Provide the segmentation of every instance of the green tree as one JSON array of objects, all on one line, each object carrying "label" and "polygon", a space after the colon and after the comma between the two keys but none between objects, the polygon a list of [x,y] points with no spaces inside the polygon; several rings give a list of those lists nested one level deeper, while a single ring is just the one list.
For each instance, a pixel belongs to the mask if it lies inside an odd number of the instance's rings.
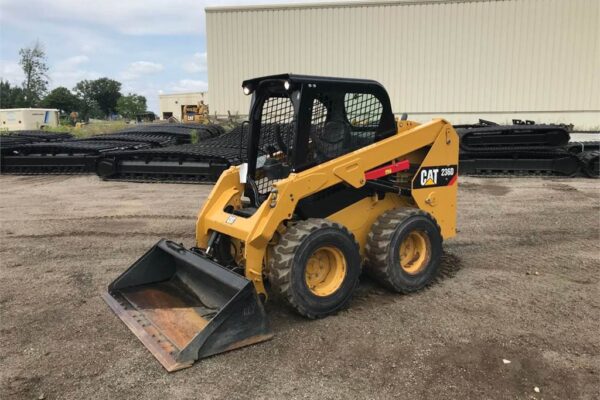
[{"label": "green tree", "polygon": [[74,89],[73,89],[80,103],[79,111],[79,115],[80,119],[84,120],[88,120],[91,118],[102,118],[106,116],[102,111],[93,96],[94,96],[91,83],[93,82],[89,80],[85,80],[78,83],[77,84]]},{"label": "green tree", "polygon": [[80,107],[80,102],[78,98],[65,87],[58,87],[54,89],[43,99],[41,104],[45,107],[54,108],[58,109],[68,114],[74,111],[79,111]]},{"label": "green tree", "polygon": [[119,82],[105,77],[95,80],[85,80],[80,82],[75,86],[74,90],[79,98],[84,102],[86,108],[91,109],[93,103],[94,101],[105,116],[109,116],[115,112],[118,100],[121,96],[120,90],[121,88],[121,83]]},{"label": "green tree", "polygon": [[[101,112],[96,102],[92,97],[92,91],[90,87],[91,80],[84,80],[77,83],[73,90],[75,93],[80,103],[79,111],[79,115],[80,119],[84,120],[88,120],[90,118],[96,118],[101,116]],[[96,115],[96,110],[98,111],[98,115]]]},{"label": "green tree", "polygon": [[20,66],[22,67],[25,77],[22,85],[24,92],[26,102],[26,106],[31,107],[36,106],[40,101],[47,91],[48,81],[47,73],[48,69],[46,62],[46,55],[42,44],[37,40],[32,47],[20,49],[19,53],[20,57]]},{"label": "green tree", "polygon": [[24,90],[17,86],[11,86],[9,82],[7,81],[0,80],[0,108],[13,108],[26,107],[26,103]]},{"label": "green tree", "polygon": [[135,116],[144,112],[147,110],[147,105],[146,98],[143,96],[129,93],[128,95],[120,97],[117,102],[116,111],[122,116],[126,118],[134,118]]}]

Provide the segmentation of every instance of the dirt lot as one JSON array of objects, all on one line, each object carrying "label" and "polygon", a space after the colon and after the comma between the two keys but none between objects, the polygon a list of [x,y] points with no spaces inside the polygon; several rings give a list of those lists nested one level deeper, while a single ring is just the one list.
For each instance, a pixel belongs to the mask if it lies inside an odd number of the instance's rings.
[{"label": "dirt lot", "polygon": [[276,303],[266,306],[276,335],[272,341],[203,360],[191,368],[169,375],[99,297],[105,286],[162,236],[192,245],[196,212],[211,188],[206,186],[161,184],[108,183],[93,177],[1,176],[0,217],[0,398],[38,399],[129,398],[172,399],[327,398],[397,398],[592,399],[600,396],[600,182],[587,179],[483,179],[479,178],[461,179],[458,237],[447,242],[443,278],[423,292],[408,297],[389,293],[364,277],[349,310],[319,321],[306,321]]}]

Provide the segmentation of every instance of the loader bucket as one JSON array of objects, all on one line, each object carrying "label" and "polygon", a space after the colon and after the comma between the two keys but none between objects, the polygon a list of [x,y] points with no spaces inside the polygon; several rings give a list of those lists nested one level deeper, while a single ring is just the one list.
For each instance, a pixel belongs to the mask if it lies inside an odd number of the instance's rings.
[{"label": "loader bucket", "polygon": [[191,366],[198,359],[270,339],[272,335],[263,306],[257,295],[252,282],[222,266],[173,242],[162,239],[109,286],[103,297],[110,307],[168,371],[174,371]]}]

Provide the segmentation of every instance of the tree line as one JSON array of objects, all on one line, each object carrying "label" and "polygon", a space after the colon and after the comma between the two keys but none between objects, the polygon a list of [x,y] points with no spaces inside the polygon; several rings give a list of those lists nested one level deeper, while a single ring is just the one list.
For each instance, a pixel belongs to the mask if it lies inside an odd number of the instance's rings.
[{"label": "tree line", "polygon": [[77,83],[72,90],[61,86],[48,91],[49,82],[47,61],[44,46],[38,42],[30,47],[21,49],[19,53],[20,59],[19,64],[24,72],[24,80],[20,86],[12,85],[7,81],[0,79],[0,108],[55,108],[66,114],[77,113],[80,120],[110,118],[117,115],[127,118],[132,118],[136,115],[147,111],[146,97],[130,93],[124,96],[121,92],[122,84],[115,80],[105,77],[93,80],[83,80]]}]

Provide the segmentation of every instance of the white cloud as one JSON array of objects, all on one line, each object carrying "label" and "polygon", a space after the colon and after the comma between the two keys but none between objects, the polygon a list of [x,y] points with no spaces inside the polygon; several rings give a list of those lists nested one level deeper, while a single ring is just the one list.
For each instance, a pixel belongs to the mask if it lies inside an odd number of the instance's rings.
[{"label": "white cloud", "polygon": [[126,70],[120,74],[121,79],[126,80],[134,80],[140,78],[141,76],[154,74],[160,72],[164,70],[164,66],[158,63],[147,61],[135,61],[137,62],[130,63]]},{"label": "white cloud", "polygon": [[199,21],[203,19],[205,2],[184,0],[170,0],[167,6],[163,0],[113,0],[93,1],[67,0],[54,0],[49,8],[46,0],[30,0],[26,2],[19,0],[4,0],[2,4],[2,22],[9,22],[16,19],[23,19],[29,21],[48,21],[57,23],[71,21],[76,21],[85,25],[94,24],[98,27],[102,26],[121,33],[135,35],[158,34],[163,35],[197,33],[202,32],[203,24]]},{"label": "white cloud", "polygon": [[207,53],[205,52],[202,53],[198,52],[193,55],[191,59],[183,63],[183,67],[184,71],[191,73],[199,73],[207,71]]},{"label": "white cloud", "polygon": [[3,0],[0,21],[6,24],[16,20],[31,21],[39,22],[49,21],[67,24],[76,21],[84,25],[93,24],[106,27],[113,31],[133,35],[169,35],[199,33],[204,32],[204,8],[208,6],[235,5],[244,5],[262,3],[284,3],[297,2],[298,0],[196,0],[171,0],[167,2],[163,0],[114,0],[92,1],[70,0],[53,0],[50,7],[47,0]]},{"label": "white cloud", "polygon": [[55,67],[58,70],[71,70],[76,68],[81,65],[89,62],[89,57],[85,55],[76,55],[78,56],[73,56],[63,60],[57,63]]},{"label": "white cloud", "polygon": [[71,70],[59,70],[51,72],[49,76],[50,80],[50,89],[55,88],[59,86],[63,86],[69,89],[73,89],[77,83],[83,80],[94,80],[99,78],[103,76],[103,74],[97,71],[88,70],[82,69],[75,69]]},{"label": "white cloud", "polygon": [[189,92],[208,91],[208,83],[204,81],[200,80],[187,79],[183,79],[175,83],[170,86],[168,92]]},{"label": "white cloud", "polygon": [[1,60],[0,63],[0,79],[7,81],[12,85],[20,85],[24,79],[24,75],[22,70],[19,64],[15,61]]},{"label": "white cloud", "polygon": [[[26,31],[38,38],[44,44],[48,52],[54,47],[61,46],[70,53],[80,53],[92,55],[96,55],[100,52],[107,54],[116,54],[119,50],[119,43],[115,42],[105,34],[102,30],[94,29],[89,25],[83,25],[74,20],[66,19],[66,18],[61,21],[52,21],[44,19],[44,15],[36,15],[34,12],[29,15],[21,15],[20,10],[14,10],[13,18],[9,18],[10,13],[4,3],[0,3],[0,25],[2,29],[3,40],[8,40],[9,34],[13,29]],[[20,36],[14,35],[13,40],[21,42],[22,40]],[[33,17],[36,21],[34,26],[30,23]],[[23,42],[22,45],[28,45],[32,43]]]},{"label": "white cloud", "polygon": [[137,61],[130,64],[129,71],[141,74],[146,74],[159,72],[164,69],[163,65],[158,63],[146,61]]},{"label": "white cloud", "polygon": [[85,55],[76,55],[65,59],[55,64],[55,66],[49,70],[50,83],[52,87],[63,86],[72,89],[79,81],[87,79],[89,80],[98,78],[102,75],[99,72],[87,69],[86,66],[90,61],[89,57]]},{"label": "white cloud", "polygon": [[[64,86],[70,89],[74,87],[77,82],[86,79],[97,79],[102,75],[98,72],[89,70],[82,66],[90,61],[87,56],[80,55],[71,57],[59,62],[48,71],[49,85],[49,90],[59,86]],[[17,61],[6,61],[4,60],[0,62],[0,76],[2,80],[6,80],[15,85],[20,85],[24,79],[24,75],[20,66]]]}]

